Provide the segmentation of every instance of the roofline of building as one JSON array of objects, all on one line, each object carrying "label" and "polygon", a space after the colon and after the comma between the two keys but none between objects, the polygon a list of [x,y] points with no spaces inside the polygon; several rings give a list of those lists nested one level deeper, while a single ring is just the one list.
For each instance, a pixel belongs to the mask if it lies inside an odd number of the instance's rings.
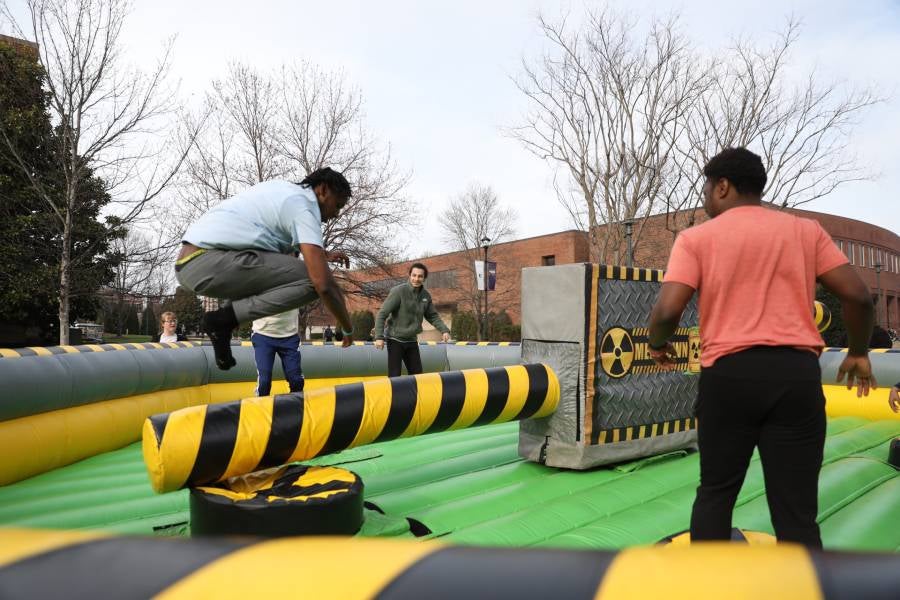
[{"label": "roofline of building", "polygon": [[881,231],[895,238],[900,242],[900,235],[892,231],[878,225],[857,219],[835,214],[808,210],[800,208],[790,208],[790,210],[808,215],[826,215],[830,217],[836,218],[855,223],[858,223]]},{"label": "roofline of building", "polygon": [[[586,232],[576,229],[570,229],[562,231],[538,235],[526,238],[519,238],[512,240],[500,242],[496,244],[491,244],[489,248],[494,248],[510,244],[518,243],[543,238],[573,233],[576,234],[586,235]],[[425,262],[433,258],[446,257],[464,252],[465,250],[457,250],[448,252],[409,259],[383,265],[389,267],[416,262]],[[381,267],[375,266],[357,270],[360,272],[370,271],[374,269],[378,269]],[[467,248],[466,250],[473,250],[476,248]]]},{"label": "roofline of building", "polygon": [[10,44],[19,45],[24,45],[29,47],[37,51],[39,48],[38,44],[35,42],[11,36],[0,34],[0,42],[5,42]]},{"label": "roofline of building", "polygon": [[[824,215],[831,217],[877,229],[894,237],[900,242],[900,235],[880,226],[864,221],[840,215],[809,210],[800,208],[788,207],[788,210],[812,217],[816,215]],[[566,230],[506,241],[490,245],[491,248],[550,237],[571,234],[587,235],[587,232],[579,229],[568,229]],[[415,262],[426,262],[430,259],[446,257],[464,252],[464,249],[426,256],[414,258],[387,264],[385,267],[393,267]],[[682,209],[669,213],[663,212],[649,215],[636,221],[665,217],[666,214],[677,215],[703,210],[701,206],[690,209]],[[381,267],[369,267],[364,269],[359,269],[358,272],[368,272]],[[598,228],[606,227],[617,222],[598,225]],[[762,202],[777,208],[778,205]],[[465,250],[473,250],[476,248],[468,248]]]},{"label": "roofline of building", "polygon": [[[801,216],[806,216],[813,219],[816,215],[823,215],[849,222],[860,224],[867,227],[876,229],[896,238],[900,243],[900,235],[890,230],[875,224],[841,215],[793,207],[786,207],[786,210],[796,213],[801,213]],[[643,218],[635,219],[635,222],[663,217],[667,214],[674,216],[703,210],[702,205],[691,209],[682,209],[669,213],[663,212],[649,215]],[[778,209],[783,209],[779,205],[763,201],[762,204],[768,206]],[[599,229],[618,222],[606,223],[598,226]]]}]

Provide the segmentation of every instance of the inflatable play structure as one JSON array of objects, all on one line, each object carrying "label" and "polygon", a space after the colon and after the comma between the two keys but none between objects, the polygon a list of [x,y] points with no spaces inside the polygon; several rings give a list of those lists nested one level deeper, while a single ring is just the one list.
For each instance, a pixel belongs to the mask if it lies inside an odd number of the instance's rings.
[{"label": "inflatable play structure", "polygon": [[[694,312],[689,311],[676,340],[683,369],[661,374],[646,358],[646,316],[660,280],[659,271],[590,265],[571,265],[523,271],[523,344],[422,344],[424,374],[387,379],[385,354],[362,342],[346,349],[324,343],[301,347],[307,384],[304,394],[288,394],[284,381],[275,381],[273,397],[253,398],[255,371],[249,343],[233,348],[239,366],[227,372],[216,370],[210,346],[198,343],[106,345],[0,350],[0,513],[0,597],[104,597],[113,589],[118,597],[228,597],[260,592],[278,597],[571,597],[732,596],[727,590],[789,597],[895,597],[900,581],[900,470],[890,459],[892,442],[900,435],[900,418],[889,410],[884,386],[864,399],[833,383],[842,350],[829,348],[821,357],[829,423],[820,486],[820,523],[827,552],[810,554],[798,548],[773,545],[761,469],[755,457],[735,509],[734,524],[750,542],[696,547],[683,544],[698,473],[691,400],[697,381],[699,340]],[[881,383],[900,381],[900,351],[873,351],[874,372]],[[709,581],[707,588],[671,585],[676,580]],[[222,537],[250,532],[264,539]]]}]

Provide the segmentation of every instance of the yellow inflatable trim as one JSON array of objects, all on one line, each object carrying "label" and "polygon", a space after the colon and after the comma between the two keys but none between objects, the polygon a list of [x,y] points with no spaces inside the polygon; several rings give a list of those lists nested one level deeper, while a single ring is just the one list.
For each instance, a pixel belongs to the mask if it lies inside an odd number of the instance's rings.
[{"label": "yellow inflatable trim", "polygon": [[[170,412],[191,406],[222,403],[252,396],[255,388],[255,382],[246,382],[213,384],[168,390],[82,405],[0,422],[0,455],[7,458],[0,463],[0,485],[6,485],[103,453],[124,447],[140,439],[144,420],[154,414]],[[312,379],[306,381],[306,389],[314,389],[378,378],[376,377]],[[288,393],[286,381],[275,381],[273,385],[272,394]]]}]

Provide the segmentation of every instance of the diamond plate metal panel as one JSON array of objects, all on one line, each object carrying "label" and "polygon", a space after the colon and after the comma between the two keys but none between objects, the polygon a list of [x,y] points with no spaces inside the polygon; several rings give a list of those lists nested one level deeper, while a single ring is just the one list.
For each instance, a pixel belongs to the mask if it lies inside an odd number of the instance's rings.
[{"label": "diamond plate metal panel", "polygon": [[[666,421],[693,416],[698,377],[680,372],[641,372],[654,370],[652,365],[640,351],[646,351],[646,329],[649,325],[649,315],[660,288],[661,283],[602,279],[599,283],[597,323],[595,344],[596,356],[594,375],[594,398],[587,400],[593,403],[592,430],[596,436],[602,430]],[[682,318],[681,327],[697,326],[698,321],[696,304],[692,299]],[[629,333],[622,341],[622,334],[606,336],[607,332],[620,328]],[[604,369],[604,356],[607,369],[619,376],[611,376]],[[611,348],[617,349],[615,354],[610,353]]]}]

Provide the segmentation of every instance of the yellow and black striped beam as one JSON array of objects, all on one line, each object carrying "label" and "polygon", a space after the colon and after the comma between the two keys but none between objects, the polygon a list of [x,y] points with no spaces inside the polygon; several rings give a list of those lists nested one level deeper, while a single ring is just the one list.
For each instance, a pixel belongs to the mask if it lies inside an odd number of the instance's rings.
[{"label": "yellow and black striped beam", "polygon": [[153,487],[158,493],[215,482],[234,476],[371,443],[481,425],[548,416],[554,412],[559,400],[559,383],[554,372],[544,364],[534,364],[434,373],[380,379],[313,390],[305,393],[253,398],[223,404],[191,407],[147,418],[143,427],[143,454]]},{"label": "yellow and black striped beam", "polygon": [[454,547],[439,543],[365,538],[298,537],[269,540],[234,538],[107,537],[98,533],[0,529],[0,597],[10,600],[44,598],[190,599],[199,598],[339,598],[343,600],[428,598],[477,600],[482,598],[595,600],[661,598],[669,600],[703,600],[731,598],[810,600],[895,598],[900,585],[900,554],[883,554],[811,552],[791,544],[759,546],[729,543],[642,547],[620,551]]}]

